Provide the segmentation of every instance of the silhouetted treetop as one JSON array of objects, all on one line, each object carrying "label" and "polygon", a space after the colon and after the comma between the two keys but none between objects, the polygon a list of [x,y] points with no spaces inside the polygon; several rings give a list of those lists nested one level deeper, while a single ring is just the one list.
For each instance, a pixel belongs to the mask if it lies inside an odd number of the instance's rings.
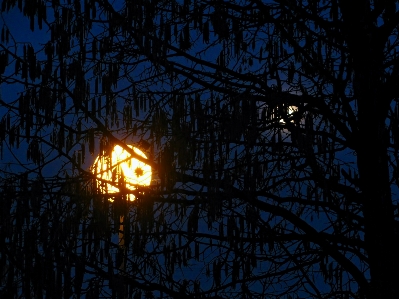
[{"label": "silhouetted treetop", "polygon": [[[399,9],[397,1],[338,0],[264,1],[143,0],[129,1],[88,0],[26,1],[3,0],[1,4],[0,85],[0,270],[0,297],[15,298],[87,297],[141,298],[398,298],[398,192],[399,109],[397,104],[399,75],[398,45]],[[152,184],[132,187],[121,163],[133,164],[133,158],[152,167]],[[118,145],[131,156],[112,166],[113,149]],[[144,168],[136,167],[134,174],[137,178],[144,175]],[[102,167],[93,167],[94,161],[102,161]]]}]

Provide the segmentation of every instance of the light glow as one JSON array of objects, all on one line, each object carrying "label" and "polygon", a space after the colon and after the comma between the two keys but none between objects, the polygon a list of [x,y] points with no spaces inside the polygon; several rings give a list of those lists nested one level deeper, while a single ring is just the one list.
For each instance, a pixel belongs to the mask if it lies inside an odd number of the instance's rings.
[{"label": "light glow", "polygon": [[[288,106],[287,111],[287,116],[288,118],[291,117],[294,112],[298,111],[298,107],[296,106]],[[280,123],[285,124],[285,123],[284,119],[280,119]],[[295,120],[291,120],[292,124],[294,121]]]},{"label": "light glow", "polygon": [[[98,156],[92,168],[92,171],[98,179],[96,181],[99,192],[103,194],[120,194],[120,187],[124,188],[127,192],[135,190],[139,186],[150,186],[152,175],[151,166],[142,162],[135,158],[132,158],[130,154],[120,146],[116,145],[113,149],[111,156]],[[146,155],[142,151],[135,147],[128,145],[135,153],[147,159]],[[136,200],[134,194],[126,194],[126,199],[130,201]],[[111,197],[108,199],[112,202],[115,200]]]}]

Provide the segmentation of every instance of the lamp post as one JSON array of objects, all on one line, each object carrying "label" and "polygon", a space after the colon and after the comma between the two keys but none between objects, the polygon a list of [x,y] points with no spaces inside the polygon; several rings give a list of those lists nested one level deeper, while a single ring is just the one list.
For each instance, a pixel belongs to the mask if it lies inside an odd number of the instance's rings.
[{"label": "lamp post", "polygon": [[[136,190],[138,186],[149,186],[151,182],[152,174],[151,166],[142,162],[136,158],[132,158],[130,154],[120,146],[117,144],[109,155],[101,155],[97,157],[92,168],[92,171],[97,178],[97,186],[100,193],[109,195],[116,194],[114,195],[120,194],[121,191],[119,187],[122,183],[127,192]],[[136,154],[146,159],[147,159],[146,155],[139,149],[130,145],[128,145]],[[136,200],[134,194],[126,194],[126,199],[130,201]],[[122,177],[124,178],[124,182],[118,181]],[[109,199],[112,203],[114,200],[112,196]]]},{"label": "lamp post", "polygon": [[[151,184],[152,174],[151,166],[135,158],[132,158],[130,153],[117,144],[108,155],[99,155],[96,159],[91,170],[94,174],[96,178],[96,186],[99,193],[107,194],[109,202],[114,202],[116,196],[120,196],[123,194],[127,201],[135,201],[135,196],[128,191],[133,191],[142,186],[148,186]],[[125,271],[125,251],[124,224],[124,217],[122,213],[119,220],[120,220],[118,235],[119,239],[119,247],[123,252],[123,257],[122,262],[119,267],[120,271]],[[130,145],[128,145],[136,154],[146,159],[147,159],[146,155],[139,149]]]}]

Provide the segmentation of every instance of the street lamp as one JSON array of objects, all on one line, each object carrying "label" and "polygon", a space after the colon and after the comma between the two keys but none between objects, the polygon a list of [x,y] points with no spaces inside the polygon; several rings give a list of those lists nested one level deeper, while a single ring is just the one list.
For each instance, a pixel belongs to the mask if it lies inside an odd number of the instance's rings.
[{"label": "street lamp", "polygon": [[[149,186],[152,178],[152,173],[151,166],[131,156],[131,154],[120,146],[116,144],[109,155],[99,155],[96,159],[91,169],[96,178],[96,186],[99,193],[107,195],[110,202],[114,202],[117,197],[124,198],[129,201],[134,201],[136,197],[132,192],[141,186]],[[120,214],[119,237],[119,246],[124,255],[125,250],[124,237],[124,216]],[[130,145],[126,145],[133,150],[135,154],[147,159],[146,155],[139,149]],[[125,270],[125,257],[123,259],[119,269],[123,271]]]},{"label": "street lamp", "polygon": [[[294,106],[288,106],[286,109],[286,113],[283,114],[285,114],[284,117],[288,118],[292,117],[294,113],[298,111],[298,107]],[[281,118],[279,122],[282,124],[285,124],[286,123],[284,119],[285,118]],[[294,121],[295,120],[291,120],[292,124]]]},{"label": "street lamp", "polygon": [[[95,175],[97,179],[97,187],[100,193],[109,195],[109,201],[113,202],[114,200],[113,194],[117,195],[124,191],[129,193],[125,195],[127,200],[131,201],[135,200],[135,196],[128,192],[136,190],[140,186],[150,186],[152,175],[151,166],[135,158],[132,158],[130,153],[117,144],[109,155],[102,155],[97,157],[92,168],[92,171]],[[139,149],[130,145],[128,145],[136,154],[146,159],[147,159],[146,155]],[[122,185],[125,190],[120,190]]]}]

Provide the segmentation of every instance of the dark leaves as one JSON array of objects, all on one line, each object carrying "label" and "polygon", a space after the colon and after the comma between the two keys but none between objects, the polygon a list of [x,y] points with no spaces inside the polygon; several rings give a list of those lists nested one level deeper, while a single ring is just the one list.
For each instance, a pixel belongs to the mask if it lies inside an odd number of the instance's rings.
[{"label": "dark leaves", "polygon": [[209,43],[209,21],[206,21],[203,25],[203,29],[202,33],[203,37],[203,42],[207,44]]},{"label": "dark leaves", "polygon": [[0,75],[4,74],[5,70],[8,65],[8,53],[4,51],[0,52]]}]

